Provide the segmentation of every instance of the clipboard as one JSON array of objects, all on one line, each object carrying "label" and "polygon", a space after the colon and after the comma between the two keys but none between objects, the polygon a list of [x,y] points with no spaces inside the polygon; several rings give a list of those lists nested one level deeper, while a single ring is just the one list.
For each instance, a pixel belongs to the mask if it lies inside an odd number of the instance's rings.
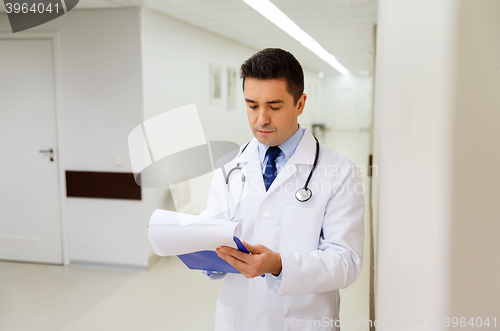
[{"label": "clipboard", "polygon": [[[220,258],[215,251],[209,250],[200,251],[186,254],[177,255],[180,260],[190,269],[195,270],[207,270],[230,273],[240,273],[237,269],[232,266],[227,262]],[[249,254],[249,252],[237,236],[233,236],[233,240],[234,240],[239,250]]]}]

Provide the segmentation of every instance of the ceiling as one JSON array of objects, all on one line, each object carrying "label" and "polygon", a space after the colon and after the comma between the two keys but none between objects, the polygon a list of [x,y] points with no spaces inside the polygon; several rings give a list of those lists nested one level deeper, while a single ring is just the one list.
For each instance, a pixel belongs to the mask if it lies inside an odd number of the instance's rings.
[{"label": "ceiling", "polygon": [[[159,11],[180,20],[259,50],[268,47],[278,47],[288,50],[294,54],[304,67],[317,72],[322,71],[326,74],[338,74],[338,72],[241,0],[80,0],[75,9],[131,7],[142,6]],[[373,71],[373,54],[374,50],[373,35],[377,17],[377,0],[271,0],[274,4],[300,27],[317,41],[353,74],[357,74],[361,71]]]}]

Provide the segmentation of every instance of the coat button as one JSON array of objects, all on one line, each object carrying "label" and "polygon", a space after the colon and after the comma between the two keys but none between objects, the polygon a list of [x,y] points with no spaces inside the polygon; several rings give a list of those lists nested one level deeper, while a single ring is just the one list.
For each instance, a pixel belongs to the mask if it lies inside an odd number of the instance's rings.
[{"label": "coat button", "polygon": [[270,214],[268,214],[270,213],[266,211],[265,213],[264,211],[264,217],[267,218],[268,218]]}]

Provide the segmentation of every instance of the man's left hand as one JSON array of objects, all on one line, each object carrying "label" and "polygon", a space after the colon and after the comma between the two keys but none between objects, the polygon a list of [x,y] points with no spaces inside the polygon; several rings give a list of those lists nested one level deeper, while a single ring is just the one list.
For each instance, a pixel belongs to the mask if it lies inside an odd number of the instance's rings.
[{"label": "man's left hand", "polygon": [[251,254],[246,253],[236,249],[226,246],[222,246],[215,250],[219,257],[226,261],[248,278],[253,278],[261,275],[265,273],[271,273],[277,277],[281,272],[282,267],[280,254],[273,251],[265,246],[259,244],[253,245],[243,242],[244,245]]}]

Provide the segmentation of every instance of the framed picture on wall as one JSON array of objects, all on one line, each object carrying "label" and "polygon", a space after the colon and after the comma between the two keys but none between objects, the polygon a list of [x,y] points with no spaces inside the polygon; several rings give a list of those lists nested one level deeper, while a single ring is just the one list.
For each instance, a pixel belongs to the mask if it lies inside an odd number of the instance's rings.
[{"label": "framed picture on wall", "polygon": [[236,93],[237,77],[237,73],[236,69],[232,68],[228,68],[227,71],[227,106],[228,110],[236,110],[236,102],[237,98]]},{"label": "framed picture on wall", "polygon": [[210,67],[210,103],[213,104],[221,104],[222,100],[222,69],[221,67],[217,65],[211,64]]}]

